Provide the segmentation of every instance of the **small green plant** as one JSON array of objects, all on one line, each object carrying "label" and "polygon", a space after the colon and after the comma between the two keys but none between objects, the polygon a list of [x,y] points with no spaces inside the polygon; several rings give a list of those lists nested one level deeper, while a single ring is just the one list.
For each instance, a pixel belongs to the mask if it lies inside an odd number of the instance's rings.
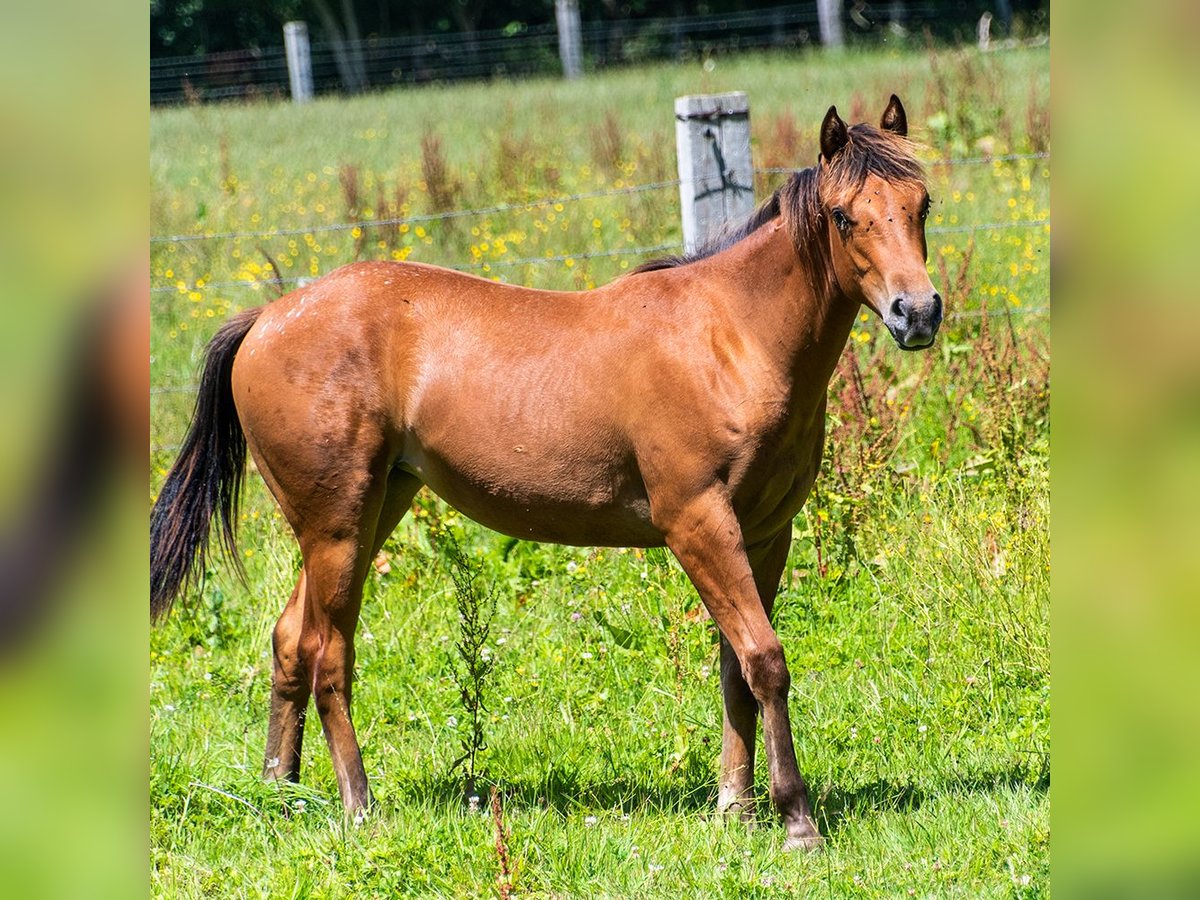
[{"label": "small green plant", "polygon": [[1006,148],[1012,148],[1012,120],[1003,98],[1001,73],[993,59],[972,48],[966,47],[950,51],[935,50],[931,44],[928,55],[930,77],[925,126],[934,145],[953,155],[961,156],[973,152],[988,152],[997,145]]},{"label": "small green plant", "polygon": [[440,555],[448,565],[454,592],[459,624],[452,667],[452,677],[458,690],[464,716],[458,727],[462,753],[451,765],[451,772],[461,768],[464,775],[464,798],[477,797],[476,787],[480,772],[478,767],[481,754],[487,750],[487,742],[484,728],[488,682],[495,666],[495,658],[489,651],[487,645],[496,611],[498,590],[494,584],[485,586],[483,582],[483,564],[471,559],[463,550],[452,530],[443,523],[434,523],[432,537]]},{"label": "small green plant", "polygon": [[980,453],[975,460],[976,468],[994,470],[1001,482],[1012,488],[1019,486],[1022,473],[1020,469],[1027,454],[1044,452],[1038,445],[1046,428],[1049,412],[1049,359],[1041,342],[1017,335],[1012,311],[1007,305],[998,313],[991,312],[985,302],[981,310],[980,333],[974,344],[972,382],[982,396],[978,418],[969,424]]}]

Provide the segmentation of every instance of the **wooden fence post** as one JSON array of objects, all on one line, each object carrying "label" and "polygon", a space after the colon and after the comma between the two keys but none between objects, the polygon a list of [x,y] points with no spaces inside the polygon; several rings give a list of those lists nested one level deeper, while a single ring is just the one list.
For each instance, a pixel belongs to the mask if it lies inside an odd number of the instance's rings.
[{"label": "wooden fence post", "polygon": [[683,96],[675,100],[677,153],[685,253],[693,252],[715,236],[726,222],[735,222],[746,217],[754,208],[753,167],[751,157],[748,99],[744,91],[724,94]]},{"label": "wooden fence post", "polygon": [[564,76],[570,80],[579,78],[582,72],[581,18],[578,0],[555,0],[556,21],[559,41],[559,47]]},{"label": "wooden fence post", "polygon": [[307,102],[313,95],[313,88],[310,46],[306,23],[302,21],[292,21],[284,24],[283,28],[290,86],[293,102],[299,104]]},{"label": "wooden fence post", "polygon": [[822,44],[828,47],[840,47],[844,44],[842,22],[842,0],[818,0],[817,6],[818,8],[819,28]]}]

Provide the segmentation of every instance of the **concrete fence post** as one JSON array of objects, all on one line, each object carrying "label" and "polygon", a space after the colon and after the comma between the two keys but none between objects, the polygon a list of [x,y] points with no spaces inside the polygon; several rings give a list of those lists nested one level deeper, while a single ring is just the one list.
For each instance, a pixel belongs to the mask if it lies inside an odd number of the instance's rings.
[{"label": "concrete fence post", "polygon": [[564,77],[570,80],[579,78],[582,74],[582,55],[581,18],[578,0],[556,0],[555,7],[560,56],[562,64]]},{"label": "concrete fence post", "polygon": [[753,166],[751,156],[748,98],[744,91],[724,94],[683,96],[675,100],[676,133],[682,221],[685,253],[691,253],[715,237],[725,223],[743,219],[754,210]]},{"label": "concrete fence post", "polygon": [[283,28],[290,87],[293,102],[299,104],[307,102],[313,95],[313,87],[310,46],[306,22],[302,21],[292,21],[284,24]]},{"label": "concrete fence post", "polygon": [[822,44],[828,47],[841,47],[844,43],[842,23],[842,0],[818,0],[817,4],[818,10],[819,28]]}]

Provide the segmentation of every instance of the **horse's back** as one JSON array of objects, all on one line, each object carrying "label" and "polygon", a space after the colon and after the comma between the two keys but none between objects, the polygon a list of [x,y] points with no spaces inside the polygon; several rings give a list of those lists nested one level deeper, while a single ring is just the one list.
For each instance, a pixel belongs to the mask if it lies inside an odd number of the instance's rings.
[{"label": "horse's back", "polygon": [[[388,466],[409,471],[463,511],[503,532],[570,543],[648,543],[649,511],[629,433],[629,342],[637,337],[629,320],[613,315],[587,295],[530,291],[423,265],[363,263],[341,269],[268,305],[243,343],[234,368],[234,395],[253,456],[284,494],[302,492],[309,485],[342,491],[386,458]],[[607,540],[604,534],[623,531],[623,536]]]}]

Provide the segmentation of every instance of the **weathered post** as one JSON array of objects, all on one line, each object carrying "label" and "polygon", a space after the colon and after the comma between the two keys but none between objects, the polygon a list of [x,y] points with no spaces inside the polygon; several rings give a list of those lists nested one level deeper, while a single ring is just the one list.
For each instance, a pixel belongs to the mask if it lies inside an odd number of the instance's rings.
[{"label": "weathered post", "polygon": [[579,78],[582,72],[581,19],[578,0],[555,0],[556,21],[559,41],[560,56],[563,68],[564,77],[570,80]]},{"label": "weathered post", "polygon": [[840,47],[844,44],[842,24],[842,0],[818,0],[817,4],[818,10],[819,28],[822,44],[828,47]]},{"label": "weathered post", "polygon": [[294,103],[301,104],[311,99],[313,95],[313,88],[310,46],[306,23],[302,21],[292,21],[284,24],[283,28],[291,94]]},{"label": "weathered post", "polygon": [[675,100],[678,167],[685,252],[692,252],[713,238],[726,222],[735,222],[748,216],[754,207],[753,170],[750,146],[749,108],[744,91],[724,94],[683,96]]}]

